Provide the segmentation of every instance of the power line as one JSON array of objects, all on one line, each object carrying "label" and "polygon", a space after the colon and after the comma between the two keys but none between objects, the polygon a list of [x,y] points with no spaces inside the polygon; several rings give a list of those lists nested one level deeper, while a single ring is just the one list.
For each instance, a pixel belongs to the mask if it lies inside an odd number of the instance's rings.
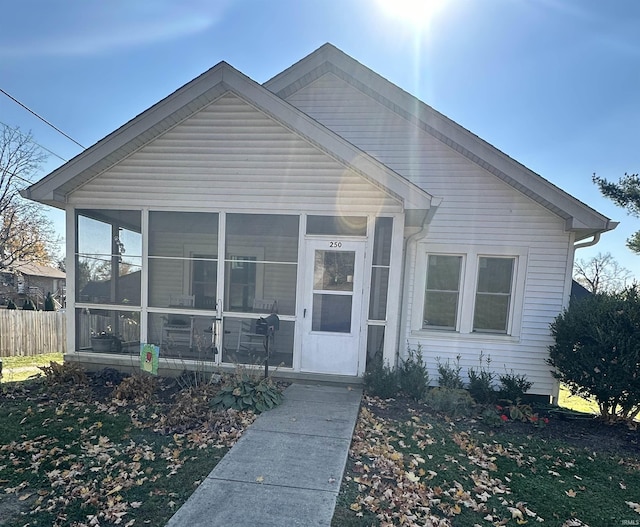
[{"label": "power line", "polygon": [[0,120],[0,124],[12,130],[40,148],[58,158],[64,162],[69,161],[56,153],[40,144],[34,140],[29,136],[27,136],[20,131],[17,127],[15,128],[7,124]]},{"label": "power line", "polygon": [[72,138],[64,132],[32,110],[24,104],[1,88],[0,87],[0,92],[8,97],[20,106],[28,111],[36,117],[71,141],[83,149],[83,150],[87,148]]}]

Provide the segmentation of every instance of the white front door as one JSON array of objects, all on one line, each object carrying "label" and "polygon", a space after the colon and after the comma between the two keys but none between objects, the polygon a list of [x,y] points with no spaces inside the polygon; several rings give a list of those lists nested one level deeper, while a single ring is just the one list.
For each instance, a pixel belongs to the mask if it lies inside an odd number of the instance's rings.
[{"label": "white front door", "polygon": [[302,326],[301,370],[306,372],[327,373],[346,375],[357,375],[360,344],[360,331],[363,321],[362,308],[365,241],[330,239],[314,239],[306,241],[305,289]]}]

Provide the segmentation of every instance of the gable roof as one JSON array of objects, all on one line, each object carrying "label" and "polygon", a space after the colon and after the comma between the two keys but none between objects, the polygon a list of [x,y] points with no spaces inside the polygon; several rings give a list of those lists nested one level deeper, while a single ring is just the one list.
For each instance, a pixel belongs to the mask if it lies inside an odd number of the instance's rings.
[{"label": "gable roof", "polygon": [[22,196],[56,207],[63,208],[70,193],[211,103],[224,94],[232,92],[285,127],[385,192],[403,203],[405,209],[423,221],[432,206],[437,206],[438,200],[382,163],[353,145],[226,63],[221,62],[159,102],[40,180],[21,192]]},{"label": "gable roof", "polygon": [[24,275],[42,277],[57,279],[65,279],[67,274],[59,269],[30,262],[23,262],[17,261],[9,267],[10,270],[19,272]]},{"label": "gable roof", "polygon": [[282,98],[286,98],[325,74],[330,72],[434,137],[474,163],[481,167],[563,219],[567,230],[574,231],[578,240],[615,228],[618,224],[575,198],[434,109],[349,56],[331,44],[327,43],[281,73],[266,82],[264,86]]}]

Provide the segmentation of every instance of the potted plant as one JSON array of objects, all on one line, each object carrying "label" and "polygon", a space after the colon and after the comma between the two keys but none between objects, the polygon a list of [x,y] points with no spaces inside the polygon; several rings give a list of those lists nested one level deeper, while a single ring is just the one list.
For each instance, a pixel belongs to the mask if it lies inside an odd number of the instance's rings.
[{"label": "potted plant", "polygon": [[91,339],[91,344],[93,351],[98,352],[103,352],[120,351],[121,345],[121,341],[119,337],[111,333],[105,332],[101,332],[92,334]]}]

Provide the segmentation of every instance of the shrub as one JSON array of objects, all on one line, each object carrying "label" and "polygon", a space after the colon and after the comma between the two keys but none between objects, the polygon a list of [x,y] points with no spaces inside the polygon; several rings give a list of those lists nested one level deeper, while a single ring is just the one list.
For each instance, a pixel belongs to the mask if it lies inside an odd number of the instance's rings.
[{"label": "shrub", "polygon": [[10,299],[7,305],[7,309],[10,310],[16,310],[17,308],[16,304],[15,303],[12,299]]},{"label": "shrub", "polygon": [[516,403],[523,398],[525,393],[533,386],[532,382],[528,381],[525,374],[516,374],[512,371],[500,376],[499,379],[501,384],[499,392],[499,399],[515,403]]},{"label": "shrub", "polygon": [[150,401],[156,390],[157,385],[157,381],[156,377],[149,375],[140,373],[136,373],[123,379],[117,387],[113,391],[112,397],[117,400],[125,402],[145,402]]},{"label": "shrub", "polygon": [[429,382],[429,374],[423,358],[421,346],[419,344],[417,350],[413,350],[408,347],[407,352],[407,358],[403,360],[399,370],[399,381],[400,389],[414,399],[419,400],[423,398],[427,390]]},{"label": "shrub", "polygon": [[68,385],[85,385],[88,381],[85,370],[77,363],[73,362],[67,362],[59,363],[52,361],[46,366],[41,366],[37,367],[45,374],[45,381],[49,386]]},{"label": "shrub", "polygon": [[599,293],[570,304],[569,308],[559,315],[551,325],[551,331],[556,343],[549,348],[550,353],[549,364],[555,368],[554,375],[568,386],[571,393],[583,396],[592,396],[598,403],[602,417],[609,421],[619,418],[632,419],[640,412],[640,285],[636,284],[616,293]]},{"label": "shrub", "polygon": [[451,365],[450,359],[447,359],[447,362],[443,364],[438,356],[436,359],[439,376],[439,386],[442,388],[446,388],[458,390],[465,388],[461,377],[460,354],[456,358],[455,366]]},{"label": "shrub", "polygon": [[425,398],[425,404],[435,411],[446,414],[452,417],[458,417],[467,416],[472,413],[474,402],[467,390],[442,387],[430,389]]},{"label": "shrub", "polygon": [[397,372],[384,364],[381,358],[376,360],[372,368],[365,373],[363,381],[365,389],[369,394],[380,397],[384,399],[391,398],[397,396],[399,389]]},{"label": "shrub", "polygon": [[[477,403],[482,404],[493,403],[496,399],[496,392],[494,384],[495,373],[489,370],[491,360],[488,355],[485,360],[482,351],[479,360],[479,367],[468,369],[469,384],[468,389],[472,397]],[[482,363],[486,362],[486,368]]]},{"label": "shrub", "polygon": [[246,372],[236,375],[233,381],[220,389],[218,393],[211,401],[212,406],[220,408],[240,410],[252,410],[257,413],[260,413],[275,407],[282,402],[282,394],[280,390],[270,378],[262,379],[257,378]]},{"label": "shrub", "polygon": [[23,310],[35,311],[36,309],[36,307],[34,303],[31,299],[25,299],[22,309]]}]

